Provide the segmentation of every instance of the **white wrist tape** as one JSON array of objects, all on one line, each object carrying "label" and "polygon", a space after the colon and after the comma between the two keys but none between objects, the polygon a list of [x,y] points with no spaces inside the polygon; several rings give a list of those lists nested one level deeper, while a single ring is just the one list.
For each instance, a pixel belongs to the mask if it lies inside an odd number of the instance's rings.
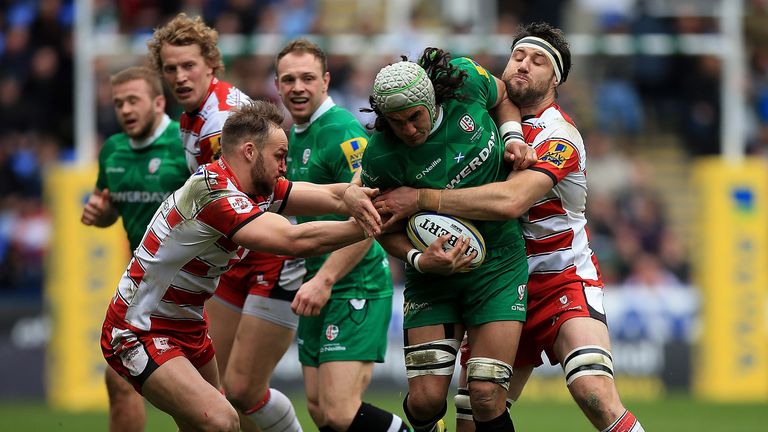
[{"label": "white wrist tape", "polygon": [[407,253],[406,260],[409,264],[419,272],[423,273],[419,266],[419,261],[422,254],[423,253],[416,249],[412,249]]},{"label": "white wrist tape", "polygon": [[508,121],[499,126],[499,131],[502,137],[503,142],[506,143],[511,140],[518,140],[525,143],[524,137],[522,131],[522,126],[520,122],[514,121]]}]

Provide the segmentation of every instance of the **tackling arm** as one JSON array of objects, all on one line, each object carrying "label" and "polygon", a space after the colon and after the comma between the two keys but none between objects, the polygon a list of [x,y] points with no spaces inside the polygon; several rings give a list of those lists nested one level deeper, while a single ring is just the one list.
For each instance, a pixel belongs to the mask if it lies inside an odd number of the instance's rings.
[{"label": "tackling arm", "polygon": [[285,218],[277,214],[266,212],[253,219],[240,229],[232,236],[232,240],[238,244],[249,249],[275,254],[303,257],[323,254],[367,238],[366,234],[354,220],[342,221],[317,221],[293,225]]}]

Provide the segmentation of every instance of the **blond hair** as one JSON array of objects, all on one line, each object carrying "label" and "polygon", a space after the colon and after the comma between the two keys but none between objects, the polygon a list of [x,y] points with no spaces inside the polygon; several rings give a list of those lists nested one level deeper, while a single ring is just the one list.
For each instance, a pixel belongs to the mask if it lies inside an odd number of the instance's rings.
[{"label": "blond hair", "polygon": [[149,68],[144,66],[134,66],[120,71],[110,77],[110,82],[113,87],[120,84],[135,80],[143,80],[148,84],[150,91],[150,96],[153,98],[163,95],[162,84],[160,78],[156,72]]},{"label": "blond hair", "polygon": [[182,12],[164,26],[156,29],[147,44],[149,51],[149,58],[152,65],[158,73],[162,73],[162,59],[160,55],[161,48],[165,43],[176,46],[184,46],[197,44],[200,48],[201,54],[208,66],[213,68],[214,75],[224,70],[221,53],[217,45],[218,37],[218,32],[204,23],[201,17],[191,18]]}]

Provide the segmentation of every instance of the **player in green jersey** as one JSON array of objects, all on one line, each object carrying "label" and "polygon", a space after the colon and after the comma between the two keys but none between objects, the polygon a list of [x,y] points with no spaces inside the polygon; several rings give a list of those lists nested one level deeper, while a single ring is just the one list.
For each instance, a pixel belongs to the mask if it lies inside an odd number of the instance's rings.
[{"label": "player in green jersey", "polygon": [[[469,391],[477,431],[513,431],[514,427],[506,409],[506,390],[509,386],[514,358],[526,313],[527,293],[527,263],[519,222],[514,221],[475,221],[485,239],[488,251],[483,265],[470,272],[463,272],[473,257],[464,255],[468,242],[447,252],[441,248],[450,236],[443,236],[422,253],[414,249],[401,231],[381,240],[390,253],[408,262],[404,295],[405,359],[409,389],[402,407],[415,431],[444,430],[441,420],[447,409],[446,399],[460,341],[466,331],[474,352],[468,363]],[[489,110],[496,110],[495,115],[504,120],[519,120],[519,113],[507,99],[504,84],[470,58],[451,59],[448,52],[428,47],[417,64],[406,60],[384,67],[375,78],[371,107],[377,115],[376,130],[363,157],[362,170],[363,183],[383,190],[404,185],[442,189],[455,189],[505,180],[509,170],[504,163],[504,142]],[[536,161],[532,151],[522,142],[519,123],[508,135],[516,138],[508,143],[515,151],[517,165],[523,167]]]},{"label": "player in green jersey", "polygon": [[[138,247],[150,219],[164,199],[183,184],[189,175],[179,134],[179,125],[165,114],[165,100],[159,78],[152,70],[142,67],[132,67],[119,72],[111,77],[113,101],[117,119],[124,132],[111,136],[104,144],[99,155],[99,169],[95,190],[84,207],[81,220],[83,224],[99,227],[110,227],[121,216],[131,250]],[[111,368],[106,368],[106,379],[110,409],[110,430],[131,431],[143,431],[145,415],[143,398]]]},{"label": "player in green jersey", "polygon": [[[379,244],[370,239],[325,255],[306,259],[307,275],[292,304],[292,309],[300,315],[298,331],[299,357],[302,364],[309,410],[314,422],[321,431],[394,431],[409,430],[398,416],[361,401],[370,380],[374,362],[382,362],[385,355],[393,292],[387,256]],[[327,70],[325,53],[313,43],[301,39],[290,42],[278,55],[276,61],[276,83],[283,102],[295,122],[289,137],[288,170],[287,177],[292,181],[306,181],[319,184],[349,182],[359,170],[362,156],[368,141],[368,134],[351,113],[336,105],[327,93],[330,77]],[[298,217],[299,222],[314,220],[340,220],[337,216],[320,217]]]}]

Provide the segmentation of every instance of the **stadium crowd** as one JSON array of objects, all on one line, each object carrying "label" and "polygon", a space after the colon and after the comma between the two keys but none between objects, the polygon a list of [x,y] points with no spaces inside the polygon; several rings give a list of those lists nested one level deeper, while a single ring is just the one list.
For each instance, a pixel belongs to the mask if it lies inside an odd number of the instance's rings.
[{"label": "stadium crowd", "polygon": [[[655,183],[655,167],[643,158],[648,147],[673,144],[688,157],[719,152],[721,64],[714,55],[675,55],[667,56],[577,56],[573,83],[563,90],[559,99],[583,130],[590,157],[590,227],[593,246],[601,261],[601,268],[607,284],[686,285],[690,283],[688,246],[670,219],[670,209]],[[42,289],[42,269],[51,228],[43,196],[43,180],[48,166],[74,158],[73,127],[73,52],[74,2],[70,0],[4,0],[0,9],[0,295],[39,297]],[[287,38],[307,34],[327,35],[344,32],[367,36],[386,30],[378,19],[387,2],[346,0],[242,0],[115,1],[94,0],[95,31],[99,35],[121,34],[142,39],[179,11],[201,16],[223,35],[279,34]],[[715,17],[681,7],[673,14],[658,16],[649,1],[619,2],[575,0],[551,0],[533,9],[521,1],[498,2],[494,34],[511,34],[517,23],[543,19],[574,33],[614,34],[683,33],[709,34],[719,32]],[[748,149],[751,154],[768,155],[768,42],[768,31],[762,23],[768,13],[767,0],[745,1],[745,39],[748,45],[747,115]],[[330,55],[328,64],[333,77],[330,92],[336,102],[356,114],[366,124],[372,120],[358,109],[367,105],[375,70],[396,59],[379,56]],[[253,97],[280,102],[274,84],[273,56],[245,54],[225,57],[225,78]],[[458,14],[431,12],[446,1],[414,0],[405,31],[477,32]],[[97,58],[97,126],[100,140],[120,130],[113,113],[108,75],[137,59]],[[471,53],[492,71],[502,71],[506,56]],[[177,118],[181,108],[170,103],[168,112]]]}]

